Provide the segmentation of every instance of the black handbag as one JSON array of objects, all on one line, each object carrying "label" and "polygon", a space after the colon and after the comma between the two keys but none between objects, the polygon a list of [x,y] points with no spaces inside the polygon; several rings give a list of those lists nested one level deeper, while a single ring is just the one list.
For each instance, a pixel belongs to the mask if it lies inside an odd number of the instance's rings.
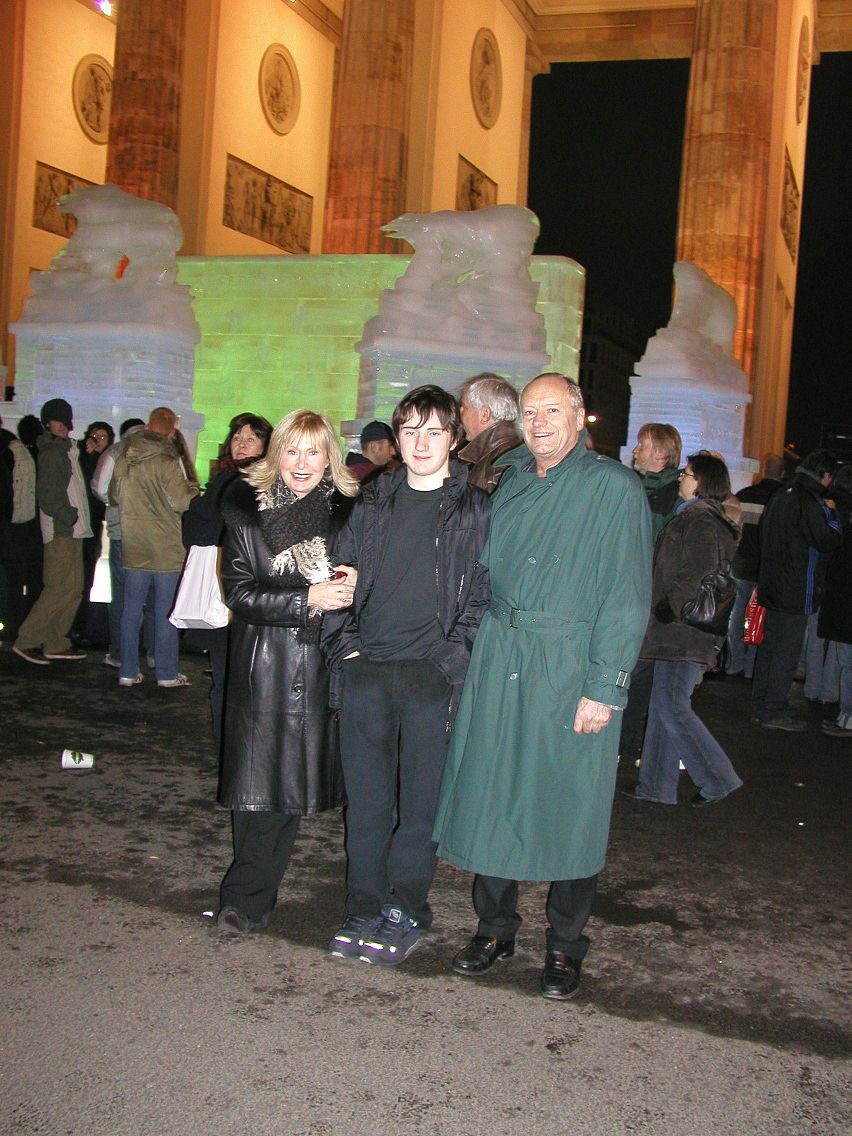
[{"label": "black handbag", "polygon": [[681,610],[681,620],[691,626],[716,636],[726,635],[737,592],[736,583],[730,572],[730,563],[722,558],[717,536],[717,547],[718,563],[716,568],[704,575],[699,583],[695,597],[685,602]]}]

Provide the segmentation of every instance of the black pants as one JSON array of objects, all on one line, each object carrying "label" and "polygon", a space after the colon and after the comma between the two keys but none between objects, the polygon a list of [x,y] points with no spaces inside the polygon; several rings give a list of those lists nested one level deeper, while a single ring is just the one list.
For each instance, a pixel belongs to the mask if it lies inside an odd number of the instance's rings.
[{"label": "black pants", "polygon": [[[631,753],[631,746],[635,739],[640,725],[648,713],[654,672],[654,659],[639,659],[631,673],[627,704],[622,713],[621,730],[619,748],[620,754],[627,755]],[[641,738],[639,738],[637,748],[641,749]]]},{"label": "black pants", "polygon": [[769,721],[787,713],[787,700],[797,666],[808,618],[805,614],[788,613],[767,609],[764,622],[764,639],[757,652],[753,674],[751,716],[758,721]]},{"label": "black pants", "polygon": [[[583,933],[592,909],[598,877],[594,876],[572,880],[552,881],[545,909],[549,925],[546,938],[546,950],[559,951],[580,962],[588,952],[589,940]],[[517,912],[517,903],[519,886],[517,881],[482,875],[476,875],[473,888],[474,907],[479,918],[478,934],[502,940],[513,940],[522,921]]]},{"label": "black pants", "polygon": [[232,811],[234,859],[223,880],[220,889],[220,907],[234,907],[256,923],[275,908],[279,886],[288,865],[299,827],[300,815],[268,811]]},{"label": "black pants", "polygon": [[426,928],[433,921],[427,898],[437,863],[432,831],[448,743],[448,722],[451,688],[437,668],[428,661],[371,662],[360,657],[343,663],[344,680],[340,718],[341,755],[347,796],[346,827],[348,914],[370,917],[376,915],[385,903],[394,902]]}]

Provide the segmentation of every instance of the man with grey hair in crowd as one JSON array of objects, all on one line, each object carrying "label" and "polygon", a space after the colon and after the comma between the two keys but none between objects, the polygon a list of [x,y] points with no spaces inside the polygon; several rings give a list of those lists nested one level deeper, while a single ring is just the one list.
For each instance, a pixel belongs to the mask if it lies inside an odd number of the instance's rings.
[{"label": "man with grey hair in crowd", "polygon": [[496,488],[507,464],[498,461],[506,452],[518,446],[521,440],[514,425],[518,415],[518,395],[510,383],[493,373],[483,373],[468,380],[459,391],[462,423],[468,443],[458,451],[458,458],[472,466],[468,476],[468,483],[481,488],[491,495]]}]

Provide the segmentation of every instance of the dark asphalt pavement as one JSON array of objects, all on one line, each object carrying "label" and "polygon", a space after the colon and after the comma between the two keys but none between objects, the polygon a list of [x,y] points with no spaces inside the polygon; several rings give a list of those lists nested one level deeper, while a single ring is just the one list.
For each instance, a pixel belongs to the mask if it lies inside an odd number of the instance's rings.
[{"label": "dark asphalt pavement", "polygon": [[[306,820],[269,929],[241,943],[223,944],[204,921],[229,858],[229,816],[215,805],[215,780],[199,772],[211,761],[203,656],[185,656],[188,689],[158,690],[150,674],[139,688],[123,689],[95,649],[86,662],[33,666],[0,649],[0,759],[3,836],[0,956],[5,988],[0,1064],[0,1134],[345,1134],[364,1128],[426,1134],[649,1133],[655,1136],[849,1134],[849,852],[846,798],[852,746],[817,729],[826,708],[809,706],[794,687],[794,711],[809,719],[807,734],[769,733],[749,725],[747,682],[704,682],[695,705],[730,755],[746,786],[727,801],[700,811],[687,805],[694,788],[684,774],[679,808],[615,799],[610,855],[589,932],[593,940],[578,998],[567,1004],[545,1002],[536,991],[544,936],[542,885],[525,886],[517,956],[478,981],[452,976],[448,961],[474,928],[468,875],[441,865],[432,895],[436,921],[423,946],[403,967],[389,972],[327,959],[323,951],[343,912],[343,828],[339,813]],[[92,772],[59,770],[65,746],[94,753]],[[621,784],[636,771],[625,762]]]}]

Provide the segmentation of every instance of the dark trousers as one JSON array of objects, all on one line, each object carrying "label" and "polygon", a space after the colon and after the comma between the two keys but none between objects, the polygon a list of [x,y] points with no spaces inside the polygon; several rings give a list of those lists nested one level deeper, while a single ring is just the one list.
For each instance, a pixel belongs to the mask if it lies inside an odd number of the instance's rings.
[{"label": "dark trousers", "polygon": [[347,796],[346,827],[348,914],[371,917],[377,914],[385,903],[394,902],[426,928],[432,923],[428,895],[437,862],[432,831],[447,748],[451,686],[429,661],[372,662],[359,657],[343,663],[343,689],[340,718],[341,755]]},{"label": "dark trousers", "polygon": [[220,889],[220,907],[235,907],[253,922],[258,922],[275,907],[279,886],[288,865],[299,827],[300,815],[268,811],[232,811],[234,859],[223,880]]},{"label": "dark trousers", "polygon": [[619,753],[623,755],[630,753],[633,744],[642,721],[648,713],[654,674],[654,661],[650,659],[639,659],[631,673],[627,704],[622,713]]},{"label": "dark trousers", "polygon": [[[582,933],[592,911],[598,876],[594,876],[572,880],[552,881],[547,901],[546,912],[549,925],[546,938],[547,951],[559,951],[580,962],[588,951],[589,939]],[[482,875],[476,875],[473,888],[474,907],[479,918],[478,934],[502,940],[513,940],[522,921],[517,912],[517,905],[519,885],[517,881]]]},{"label": "dark trousers", "polygon": [[767,609],[764,622],[764,639],[757,652],[753,674],[751,716],[761,722],[777,718],[787,713],[787,699],[797,666],[807,624],[807,615]]}]

